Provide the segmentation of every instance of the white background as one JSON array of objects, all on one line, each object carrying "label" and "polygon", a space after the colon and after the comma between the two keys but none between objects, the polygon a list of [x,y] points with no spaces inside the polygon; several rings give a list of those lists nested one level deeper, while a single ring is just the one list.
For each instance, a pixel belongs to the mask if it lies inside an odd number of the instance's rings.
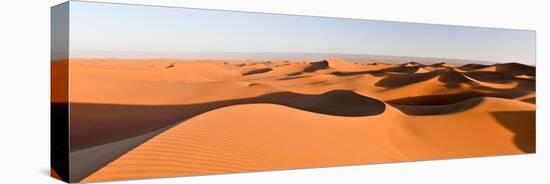
[{"label": "white background", "polygon": [[[366,1],[336,0],[324,1],[286,0],[257,0],[253,1],[239,0],[222,1],[206,0],[185,1],[165,0],[102,0],[108,2],[121,2],[217,9],[353,18],[492,27],[506,28],[529,29],[537,31],[537,153],[529,155],[489,157],[479,158],[385,164],[359,166],[236,174],[129,181],[119,183],[237,183],[241,184],[272,183],[472,183],[550,183],[550,146],[548,109],[548,86],[544,86],[550,79],[545,71],[550,70],[550,21],[549,16],[550,6],[542,0],[519,0],[515,1],[495,0],[466,0],[454,1],[432,0],[394,0]],[[26,1],[14,0],[1,2],[0,9],[0,176],[0,183],[62,183],[48,177],[49,163],[49,76],[50,6],[63,2],[62,0],[46,0]]]}]

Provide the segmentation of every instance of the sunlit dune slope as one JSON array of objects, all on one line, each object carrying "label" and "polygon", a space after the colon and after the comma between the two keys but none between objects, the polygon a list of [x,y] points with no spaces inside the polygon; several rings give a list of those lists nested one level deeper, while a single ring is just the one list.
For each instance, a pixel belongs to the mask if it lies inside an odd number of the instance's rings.
[{"label": "sunlit dune slope", "polygon": [[[515,140],[530,142],[534,141],[534,129],[529,129],[533,124],[515,125],[511,128],[493,115],[491,111],[507,114],[512,117],[534,117],[532,105],[503,99],[485,98],[477,107],[451,115],[441,116],[410,116],[404,115],[394,108],[388,107],[383,114],[366,117],[340,117],[306,112],[282,106],[265,104],[243,105],[227,107],[209,112],[189,120],[155,137],[86,178],[84,181],[95,181],[115,179],[141,178],[237,172],[360,164],[402,161],[422,160],[523,153],[522,148],[517,146]],[[529,143],[522,146],[532,149],[533,145]]]}]

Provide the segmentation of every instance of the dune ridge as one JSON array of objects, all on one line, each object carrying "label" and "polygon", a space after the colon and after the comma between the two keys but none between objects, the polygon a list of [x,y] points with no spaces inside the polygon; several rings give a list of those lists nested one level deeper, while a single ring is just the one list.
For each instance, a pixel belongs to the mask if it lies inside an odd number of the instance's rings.
[{"label": "dune ridge", "polygon": [[[513,142],[515,130],[508,129],[486,112],[485,108],[492,108],[500,112],[508,112],[508,108],[516,109],[515,104],[510,106],[501,106],[509,101],[496,98],[484,99],[475,109],[457,114],[458,118],[449,118],[434,116],[421,116],[417,118],[401,114],[397,109],[390,108],[378,116],[350,118],[318,115],[310,112],[298,111],[275,105],[261,104],[240,105],[221,108],[193,118],[161,134],[101,169],[84,180],[89,181],[115,179],[125,179],[137,177],[163,177],[181,175],[197,175],[217,173],[242,172],[296,168],[362,164],[433,159],[441,159],[465,157],[524,153],[522,149]],[[264,118],[269,113],[285,114],[285,116],[268,120]],[[532,106],[523,104],[518,106],[528,112],[533,110]],[[527,131],[530,136],[535,130],[520,130],[526,128],[517,128],[521,131]],[[237,115],[245,112],[253,114],[246,117]],[[161,164],[175,160],[177,165]],[[467,135],[475,135],[475,139],[466,139]],[[516,127],[530,127],[520,125],[513,121]],[[361,139],[360,143],[348,144],[338,144],[355,142]],[[439,124],[443,120],[449,121],[444,125]],[[481,117],[484,121],[473,121]],[[456,141],[464,137],[466,141]],[[464,131],[451,131],[459,128]],[[509,139],[506,141],[495,141],[501,139]],[[220,159],[228,165],[221,164]],[[200,152],[193,151],[197,148]]]}]

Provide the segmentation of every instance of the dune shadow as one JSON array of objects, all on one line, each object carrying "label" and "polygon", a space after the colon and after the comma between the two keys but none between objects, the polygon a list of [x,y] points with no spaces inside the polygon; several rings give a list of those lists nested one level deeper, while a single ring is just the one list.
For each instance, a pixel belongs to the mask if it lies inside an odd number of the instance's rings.
[{"label": "dune shadow", "polygon": [[367,74],[380,77],[381,76],[385,76],[384,78],[375,83],[376,86],[383,87],[387,89],[395,88],[415,83],[425,81],[437,76],[437,72],[419,73],[415,73],[421,68],[418,66],[397,66],[399,67],[394,67],[377,70],[347,72],[334,71],[330,74],[337,76],[351,76]]},{"label": "dune shadow", "polygon": [[329,64],[327,60],[322,60],[324,61],[312,62],[309,64],[311,65],[303,69],[303,72],[309,73],[314,72],[318,70],[327,69],[329,66]]},{"label": "dune shadow", "polygon": [[480,97],[484,96],[484,94],[476,92],[466,92],[464,93],[453,94],[437,95],[433,95],[419,96],[402,98],[386,101],[386,102],[390,104],[401,105],[418,106],[437,105],[447,105],[457,103],[471,98]]},{"label": "dune shadow", "polygon": [[436,73],[430,72],[431,73],[411,74],[391,74],[375,83],[376,86],[383,87],[387,89],[395,88],[404,86],[424,81],[431,79],[437,76],[437,74]]},{"label": "dune shadow", "polygon": [[440,68],[444,68],[446,63],[444,62],[438,62],[440,63],[435,63],[428,65],[429,67]]},{"label": "dune shadow", "polygon": [[332,75],[341,76],[351,76],[358,75],[367,74],[371,74],[374,72],[370,71],[365,71],[349,72],[344,72],[336,71],[331,73]]},{"label": "dune shadow", "polygon": [[277,79],[277,80],[281,80],[279,81],[284,80],[292,80],[293,79],[306,78],[311,76],[288,76],[286,77],[285,77]]},{"label": "dune shadow", "polygon": [[473,82],[464,76],[459,72],[451,68],[445,67],[444,69],[436,70],[425,73],[417,73],[409,71],[411,73],[404,73],[390,74],[376,83],[375,85],[389,89],[400,87],[429,80],[433,78],[438,77],[438,81],[442,82],[446,88],[457,88],[461,86],[459,85],[467,83],[472,84]]},{"label": "dune shadow", "polygon": [[407,74],[412,74],[418,71],[421,68],[418,66],[398,66],[400,67],[395,67],[387,68],[379,70],[377,71],[380,72],[391,72]]},{"label": "dune shadow", "polygon": [[71,170],[70,177],[72,181],[79,181],[128,151],[168,128],[193,117],[209,111],[224,107],[243,104],[264,103],[282,105],[301,110],[328,115],[353,117],[378,115],[384,112],[385,104],[378,100],[360,95],[352,91],[344,90],[334,90],[326,93],[313,95],[288,92],[279,92],[248,98],[236,99],[195,104],[177,105],[130,105],[71,103],[70,150]]},{"label": "dune shadow", "polygon": [[470,93],[451,94],[445,95],[436,95],[420,96],[403,98],[386,101],[386,102],[399,110],[404,113],[408,115],[413,115],[417,116],[426,115],[436,115],[456,113],[464,111],[476,106],[483,101],[482,94],[472,92]]},{"label": "dune shadow", "polygon": [[[469,71],[476,70],[489,67],[495,67],[495,71],[491,73],[501,73],[511,75],[522,75],[535,76],[536,74],[536,67],[518,63],[511,62],[513,63],[502,63],[490,65],[476,64],[473,63],[460,66],[460,67],[457,68],[464,71]],[[482,71],[478,71],[476,72],[480,72]]]},{"label": "dune shadow", "polygon": [[377,70],[357,71],[350,72],[346,72],[336,71],[331,73],[332,75],[341,76],[352,76],[357,75],[370,74],[376,76],[382,76],[386,74],[391,73],[388,75],[395,74],[413,74],[421,68],[417,66],[398,66],[396,67],[386,68]]},{"label": "dune shadow", "polygon": [[432,95],[409,97],[390,100],[385,102],[389,104],[406,114],[411,115],[437,115],[455,113],[464,111],[476,106],[483,101],[483,97],[492,97],[509,99],[513,99],[527,94],[526,92],[518,91],[501,91],[499,92],[490,93],[472,92],[467,92],[454,94],[436,95]]},{"label": "dune shadow", "polygon": [[[378,70],[357,71],[349,72],[336,71],[331,73],[332,75],[341,76],[349,76],[369,74],[375,76],[384,78],[375,83],[376,86],[383,87],[387,89],[392,89],[428,80],[437,77],[439,81],[443,83],[446,88],[458,88],[462,84],[469,84],[473,86],[480,86],[480,85],[464,76],[465,75],[482,82],[497,83],[501,84],[513,82],[518,82],[518,86],[517,89],[524,90],[535,91],[535,86],[534,79],[519,78],[514,75],[520,75],[535,76],[535,67],[516,63],[508,63],[491,65],[473,64],[467,64],[456,68],[466,72],[461,72],[452,67],[445,66],[445,63],[437,63],[429,65],[422,65],[413,62],[409,62],[396,67],[386,68]],[[437,69],[424,73],[417,73],[418,70],[424,67],[431,67]],[[493,66],[496,68],[496,71],[471,71]]]},{"label": "dune shadow", "polygon": [[461,112],[467,110],[476,106],[482,102],[484,98],[474,98],[463,101],[452,104],[442,105],[420,105],[416,106],[412,105],[403,105],[393,104],[392,106],[398,109],[404,113],[408,115],[422,116],[423,115],[436,115],[449,114]]},{"label": "dune shadow", "polygon": [[534,91],[536,90],[536,84],[535,80],[531,79],[518,78],[513,75],[507,73],[495,72],[479,71],[476,71],[472,72],[468,72],[463,74],[467,76],[479,81],[484,82],[500,84],[504,84],[508,83],[515,82],[518,84],[515,88],[515,90],[519,90]]},{"label": "dune shadow", "polygon": [[511,81],[516,79],[514,76],[509,74],[497,72],[483,71],[471,71],[473,72],[468,72],[464,74],[468,76],[479,81],[485,82],[498,83],[507,83]]},{"label": "dune shadow", "polygon": [[301,72],[293,72],[286,75],[288,76],[295,76],[303,74],[303,72],[299,71]]},{"label": "dune shadow", "polygon": [[515,145],[521,150],[526,153],[536,153],[536,111],[499,111],[497,112],[492,112],[492,114],[497,121],[503,126],[515,134],[514,141]]},{"label": "dune shadow", "polygon": [[531,97],[533,98],[529,98],[521,100],[522,101],[527,103],[536,104],[536,97]]},{"label": "dune shadow", "polygon": [[530,66],[518,63],[505,63],[501,64],[497,64],[495,65],[496,69],[496,72],[505,73],[513,75],[522,75],[535,76],[536,74],[536,69],[534,66]]},{"label": "dune shadow", "polygon": [[377,70],[346,72],[336,71],[331,73],[332,75],[341,76],[349,76],[369,74],[375,76],[384,78],[375,83],[375,85],[383,88],[390,89],[401,87],[416,83],[422,82],[437,77],[439,82],[443,83],[446,88],[459,88],[461,84],[468,84],[481,89],[493,91],[497,91],[497,89],[486,88],[467,78],[467,76],[479,81],[491,83],[503,84],[513,82],[518,82],[517,90],[522,90],[535,91],[535,79],[530,79],[518,78],[513,75],[534,75],[534,67],[518,64],[511,63],[494,65],[489,65],[492,66],[496,66],[498,70],[496,72],[486,71],[470,71],[473,70],[488,67],[488,65],[474,64],[470,64],[464,65],[458,68],[467,72],[460,72],[453,68],[444,66],[444,63],[428,65],[439,69],[424,73],[416,73],[423,66],[409,66],[405,65]]},{"label": "dune shadow", "polygon": [[439,71],[437,72],[439,76],[438,80],[443,83],[444,83],[444,86],[448,88],[456,88],[460,87],[460,84],[473,84],[475,83],[471,80],[467,78],[461,73],[453,69],[446,71]]},{"label": "dune shadow", "polygon": [[457,68],[464,71],[468,71],[481,69],[484,68],[489,67],[489,65],[478,64],[470,63],[471,64],[466,64],[459,67]]},{"label": "dune shadow", "polygon": [[263,73],[269,72],[273,70],[272,68],[258,68],[260,69],[255,69],[244,73],[242,74],[243,76],[248,75],[258,74]]}]

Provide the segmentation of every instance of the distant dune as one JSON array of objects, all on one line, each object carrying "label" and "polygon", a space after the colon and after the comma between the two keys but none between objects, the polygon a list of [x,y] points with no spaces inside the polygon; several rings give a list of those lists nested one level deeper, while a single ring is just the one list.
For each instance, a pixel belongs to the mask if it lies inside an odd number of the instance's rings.
[{"label": "distant dune", "polygon": [[[535,67],[516,63],[489,64],[485,63],[473,63],[460,66],[443,62],[424,63],[411,61],[394,64],[375,61],[355,61],[332,58],[319,60],[187,60],[165,59],[70,59],[71,149],[71,182],[92,182],[109,180],[243,172],[423,160],[529,153],[535,153],[535,120],[536,84]],[[54,62],[51,67],[69,67],[65,65]],[[54,100],[55,104],[68,103]]]}]

